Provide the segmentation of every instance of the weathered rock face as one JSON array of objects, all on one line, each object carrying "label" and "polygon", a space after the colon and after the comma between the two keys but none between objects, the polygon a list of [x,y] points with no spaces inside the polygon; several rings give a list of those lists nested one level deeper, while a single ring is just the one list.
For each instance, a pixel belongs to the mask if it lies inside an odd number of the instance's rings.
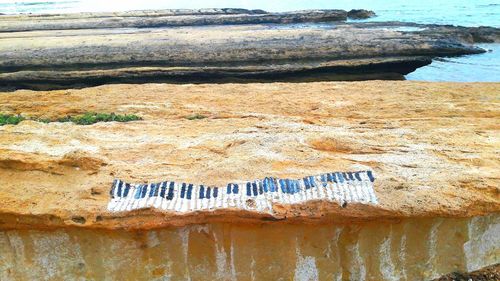
[{"label": "weathered rock face", "polygon": [[[235,15],[232,11],[216,10],[211,13],[207,12],[157,12],[141,12],[115,16],[108,14],[101,15],[91,14],[44,16],[0,16],[0,83],[3,90],[26,88],[39,90],[80,87],[116,83],[171,82],[202,82],[309,81],[387,79],[403,79],[403,75],[430,63],[433,57],[481,53],[485,50],[465,44],[476,39],[488,40],[498,35],[498,28],[482,32],[449,27],[428,26],[425,32],[406,32],[390,29],[383,23],[350,24],[340,23],[323,26],[303,25],[256,25],[255,23],[280,23],[334,21],[338,10],[303,11],[285,14],[270,14],[258,11]],[[278,17],[279,20],[264,19]],[[178,24],[177,28],[167,27]]]},{"label": "weathered rock face", "polygon": [[[243,84],[204,85],[168,85],[162,84],[106,86],[86,89],[45,92],[21,91],[1,94],[0,112],[52,118],[91,111],[138,114],[145,120],[128,123],[101,123],[89,126],[80,126],[68,123],[43,123],[25,121],[18,125],[0,127],[0,224],[3,228],[76,226],[106,228],[149,228],[212,221],[270,222],[270,219],[300,222],[331,221],[356,221],[421,216],[475,216],[499,211],[498,178],[498,84],[471,84],[388,82],[367,83]],[[274,204],[274,215],[231,208],[212,211],[177,213],[145,208],[134,212],[114,213],[107,210],[111,185],[115,177],[133,183],[172,181],[224,187],[226,183],[272,177],[292,179],[334,171],[360,171],[372,170],[376,177],[374,188],[379,204],[350,204],[342,208],[337,202],[313,201],[302,204]],[[208,117],[200,120],[187,120],[186,115],[200,114]]]},{"label": "weathered rock face", "polygon": [[[498,139],[499,83],[433,83],[372,81],[345,83],[182,85],[151,84],[141,85],[111,85],[79,90],[37,91],[25,90],[0,94],[0,112],[36,117],[53,118],[93,111],[138,114],[144,120],[127,123],[101,123],[85,126],[68,123],[43,123],[30,121],[0,127],[0,280],[31,280],[42,276],[52,280],[90,279],[103,280],[146,280],[159,279],[182,280],[276,280],[280,278],[299,280],[427,280],[455,271],[472,271],[498,262],[500,258],[499,238],[500,218]],[[112,181],[117,178],[136,183],[170,180],[220,186],[230,182],[268,177],[295,178],[327,172],[370,170],[377,176],[373,186],[378,202],[341,205],[330,200],[310,200],[299,204],[285,203],[273,204],[273,214],[231,207],[193,212],[173,212],[149,207],[129,212],[113,212],[108,209]],[[204,115],[204,119],[190,120],[185,116]]]},{"label": "weathered rock face", "polygon": [[428,280],[450,272],[475,270],[483,266],[496,263],[500,258],[500,217],[495,215],[470,219],[408,219],[391,223],[384,222],[340,225],[267,225],[249,226],[233,224],[214,224],[136,232],[111,232],[70,228],[53,231],[25,230],[0,231],[0,279],[4,281],[41,279],[58,280],[253,280]]}]

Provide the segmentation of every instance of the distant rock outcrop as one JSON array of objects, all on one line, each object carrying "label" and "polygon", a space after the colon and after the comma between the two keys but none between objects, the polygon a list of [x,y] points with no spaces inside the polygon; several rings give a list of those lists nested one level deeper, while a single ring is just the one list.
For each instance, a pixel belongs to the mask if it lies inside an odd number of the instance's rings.
[{"label": "distant rock outcrop", "polygon": [[350,19],[367,19],[376,16],[375,12],[369,10],[361,9],[352,9],[347,13],[347,17]]}]

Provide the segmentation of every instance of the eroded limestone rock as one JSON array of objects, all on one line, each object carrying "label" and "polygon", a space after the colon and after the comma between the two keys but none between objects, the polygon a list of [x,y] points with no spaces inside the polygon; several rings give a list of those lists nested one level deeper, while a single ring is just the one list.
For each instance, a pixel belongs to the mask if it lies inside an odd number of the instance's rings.
[{"label": "eroded limestone rock", "polygon": [[262,225],[210,224],[136,232],[91,230],[70,228],[53,231],[27,230],[0,230],[0,280],[37,280],[42,276],[50,280],[72,280],[81,278],[87,280],[244,280],[320,280],[429,280],[450,272],[472,270],[498,262],[500,258],[500,238],[498,234],[500,219],[497,214],[472,219],[434,218],[356,224],[300,225]]},{"label": "eroded limestone rock", "polygon": [[[210,222],[274,223],[278,221],[307,223],[330,222],[346,222],[429,216],[464,217],[483,215],[500,211],[498,168],[498,104],[499,90],[497,83],[376,82],[349,83],[178,85],[155,84],[139,85],[112,85],[80,90],[40,91],[20,91],[0,94],[0,112],[44,118],[55,118],[89,111],[138,115],[144,120],[125,123],[98,123],[87,127],[68,123],[43,123],[30,121],[0,127],[0,228],[55,228],[65,226],[77,226],[87,228],[112,228],[144,229]],[[133,183],[153,183],[167,180],[212,186],[224,186],[228,183],[273,177],[294,179],[335,171],[363,171],[372,170],[376,177],[373,187],[378,204],[348,204],[344,206],[335,201],[311,200],[303,204],[273,204],[273,214],[236,208],[222,210],[185,213],[146,208],[130,212],[108,212],[109,193],[113,180],[117,178]],[[186,118],[195,114],[207,117],[199,119]]]}]

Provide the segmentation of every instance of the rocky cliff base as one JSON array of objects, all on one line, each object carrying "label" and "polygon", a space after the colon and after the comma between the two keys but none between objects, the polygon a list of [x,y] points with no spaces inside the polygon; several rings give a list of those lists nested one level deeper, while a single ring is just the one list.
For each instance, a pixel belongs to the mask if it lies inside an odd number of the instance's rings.
[{"label": "rocky cliff base", "polygon": [[91,230],[69,228],[52,231],[24,230],[0,231],[0,280],[33,280],[43,276],[51,280],[72,280],[76,279],[97,280],[245,280],[251,277],[260,280],[429,280],[451,272],[470,271],[498,262],[500,255],[499,240],[500,218],[497,214],[469,219],[432,218],[424,219],[406,219],[395,222],[377,222],[357,224],[299,225],[265,225],[207,224],[177,228],[135,232]]}]

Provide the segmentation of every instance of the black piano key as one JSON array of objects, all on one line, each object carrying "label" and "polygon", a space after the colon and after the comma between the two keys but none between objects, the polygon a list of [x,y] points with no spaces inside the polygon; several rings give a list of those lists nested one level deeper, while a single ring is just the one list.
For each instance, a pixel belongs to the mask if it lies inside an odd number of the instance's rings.
[{"label": "black piano key", "polygon": [[219,188],[218,187],[214,187],[213,190],[213,196],[215,199],[218,195],[218,190]]},{"label": "black piano key", "polygon": [[239,190],[239,185],[237,184],[233,184],[233,192],[234,194],[238,194]]},{"label": "black piano key", "polygon": [[317,183],[315,182],[315,178],[313,176],[309,176],[309,183],[311,187],[317,187]]},{"label": "black piano key", "polygon": [[279,182],[277,178],[272,178],[272,182],[274,189],[275,192],[278,192],[279,190]]},{"label": "black piano key", "polygon": [[161,186],[160,191],[160,197],[165,198],[166,190],[166,182],[165,184]]},{"label": "black piano key", "polygon": [[139,197],[144,198],[145,198],[148,190],[149,185],[144,185],[142,188],[141,196]]},{"label": "black piano key", "polygon": [[254,181],[252,184],[252,187],[253,195],[256,196],[258,195],[258,190],[257,185]]},{"label": "black piano key", "polygon": [[180,198],[185,198],[186,188],[187,187],[186,183],[182,183],[181,189]]},{"label": "black piano key", "polygon": [[200,185],[199,198],[199,199],[203,199],[204,197],[204,195],[205,189],[203,185]]},{"label": "black piano key", "polygon": [[285,179],[285,185],[287,193],[291,194],[292,192],[292,188],[291,183],[289,179]]},{"label": "black piano key", "polygon": [[231,194],[232,186],[232,184],[228,184],[227,187],[227,194]]},{"label": "black piano key", "polygon": [[304,177],[306,178],[303,178],[304,185],[306,189],[310,189],[309,181],[308,177]]},{"label": "black piano key", "polygon": [[157,197],[161,186],[165,186],[166,184],[166,182],[162,182],[158,184],[157,183],[155,190],[153,194],[154,197]]},{"label": "black piano key", "polygon": [[262,181],[258,181],[259,193],[260,194],[264,193],[263,192],[263,186]]},{"label": "black piano key", "polygon": [[347,174],[350,180],[355,180],[354,176],[352,172],[347,172]]},{"label": "black piano key", "polygon": [[283,179],[279,179],[279,184],[282,192],[285,193],[286,193],[285,181]]},{"label": "black piano key", "polygon": [[187,190],[187,199],[191,199],[192,197],[193,184],[189,184]]},{"label": "black piano key", "polygon": [[337,183],[336,174],[334,173],[330,173],[330,174],[332,178],[332,182]]},{"label": "black piano key", "polygon": [[247,182],[246,187],[246,194],[247,196],[251,196],[251,183],[249,182]]},{"label": "black piano key", "polygon": [[117,192],[117,196],[120,197],[122,197],[122,191],[123,181],[119,181]]},{"label": "black piano key", "polygon": [[359,181],[362,181],[360,174],[362,172],[355,172],[354,174],[355,178]]},{"label": "black piano key", "polygon": [[262,184],[264,189],[264,193],[265,192],[273,191],[271,189],[270,182],[269,178],[265,178],[263,183]]},{"label": "black piano key", "polygon": [[166,199],[168,200],[172,200],[174,196],[174,192],[175,184],[174,182],[170,182],[168,193]]},{"label": "black piano key", "polygon": [[345,181],[349,181],[350,179],[346,173],[344,173],[346,172],[342,173],[342,175]]},{"label": "black piano key", "polygon": [[131,185],[130,187],[130,184],[127,183],[125,186],[124,192],[123,193],[123,197],[127,197],[129,193]]},{"label": "black piano key", "polygon": [[208,199],[210,199],[211,195],[211,187],[207,187],[205,194],[205,197]]},{"label": "black piano key", "polygon": [[325,174],[321,174],[320,177],[320,179],[324,188],[325,187],[327,186],[327,180]]},{"label": "black piano key", "polygon": [[326,174],[327,178],[328,183],[329,182],[333,182],[333,178],[331,173],[328,173]]},{"label": "black piano key", "polygon": [[372,183],[373,182],[374,182],[375,179],[372,173],[372,171],[366,171],[367,175]]},{"label": "black piano key", "polygon": [[277,190],[277,188],[275,184],[275,179],[273,178],[269,178],[268,182],[270,191],[272,192],[276,192]]},{"label": "black piano key", "polygon": [[154,183],[150,185],[152,186],[151,187],[149,191],[148,197],[153,197],[154,193],[155,189],[156,191],[157,186],[158,185]]}]

